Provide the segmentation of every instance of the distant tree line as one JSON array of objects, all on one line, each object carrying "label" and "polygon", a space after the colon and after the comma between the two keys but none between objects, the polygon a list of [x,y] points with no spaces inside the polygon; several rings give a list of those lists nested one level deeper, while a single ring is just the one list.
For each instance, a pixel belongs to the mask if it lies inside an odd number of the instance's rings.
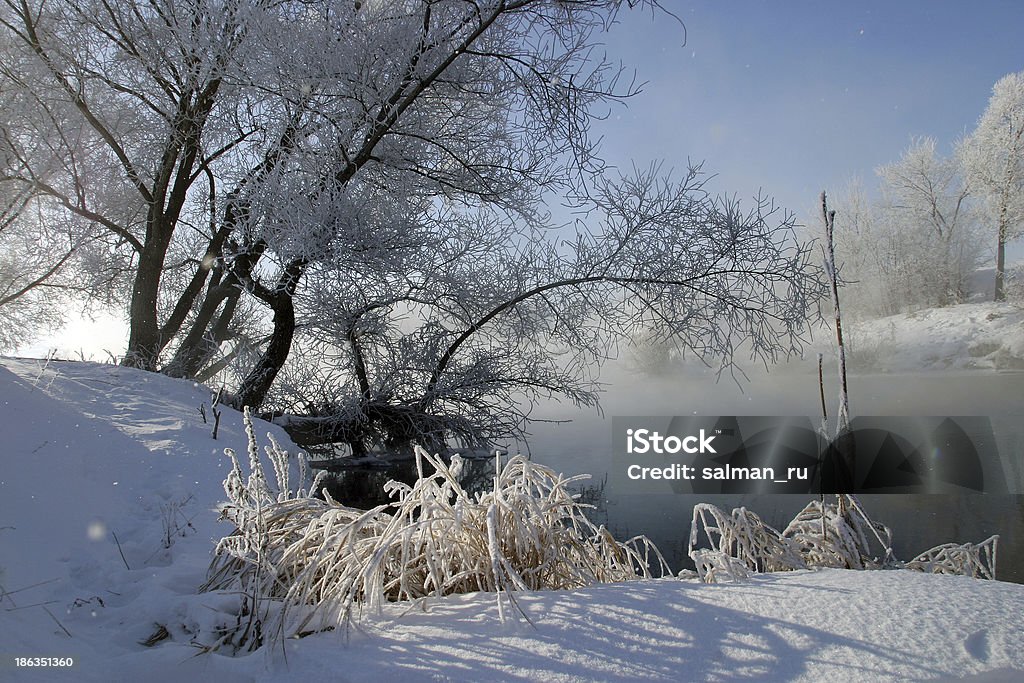
[{"label": "distant tree line", "polygon": [[992,98],[973,132],[957,142],[950,157],[941,157],[932,138],[915,138],[897,161],[878,168],[879,198],[871,200],[865,186],[856,181],[836,196],[837,224],[836,248],[850,311],[861,316],[882,316],[929,307],[944,306],[965,302],[978,268],[994,260],[993,299],[999,302],[1007,298],[1006,245],[1024,232],[1024,71],[1001,78],[994,86]]}]

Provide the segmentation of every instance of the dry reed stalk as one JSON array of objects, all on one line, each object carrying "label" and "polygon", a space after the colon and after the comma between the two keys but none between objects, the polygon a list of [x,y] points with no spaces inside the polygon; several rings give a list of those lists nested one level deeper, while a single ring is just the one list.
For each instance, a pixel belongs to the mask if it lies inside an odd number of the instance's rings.
[{"label": "dry reed stalk", "polygon": [[500,616],[504,617],[503,597],[514,605],[513,591],[576,588],[593,584],[651,577],[650,563],[657,562],[663,575],[668,568],[656,547],[645,536],[618,543],[604,527],[592,524],[569,486],[586,476],[567,478],[521,456],[513,457],[497,470],[492,491],[471,496],[461,487],[452,465],[418,447],[414,449],[419,477],[411,486],[393,481],[384,486],[395,502],[364,511],[346,507],[325,495],[326,500],[311,498],[308,491],[289,492],[286,455],[273,441],[266,449],[279,487],[275,491],[266,481],[248,416],[250,474],[245,481],[237,457],[228,449],[233,465],[224,483],[229,502],[222,507],[222,516],[234,523],[237,529],[218,544],[203,590],[236,590],[274,600],[279,607],[269,612],[262,633],[291,635],[347,625],[365,609],[378,609],[386,603],[478,591],[496,592]]},{"label": "dry reed stalk", "polygon": [[935,573],[963,575],[988,579],[995,579],[997,535],[979,544],[947,544],[938,546],[905,563],[896,559],[892,549],[892,533],[889,528],[872,520],[854,496],[841,494],[835,504],[825,504],[818,500],[811,500],[781,533],[744,508],[735,509],[730,514],[710,504],[695,505],[689,543],[689,554],[702,581],[711,583],[745,578],[750,572],[774,572],[819,567],[858,569],[889,569],[900,568]]}]

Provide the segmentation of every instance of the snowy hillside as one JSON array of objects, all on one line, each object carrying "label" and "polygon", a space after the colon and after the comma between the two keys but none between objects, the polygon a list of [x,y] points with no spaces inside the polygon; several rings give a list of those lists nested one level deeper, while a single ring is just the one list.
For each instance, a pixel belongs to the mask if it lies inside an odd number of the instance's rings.
[{"label": "snowy hillside", "polygon": [[[199,408],[213,421],[207,388],[121,367],[79,363],[0,359],[0,583],[2,587],[0,679],[18,681],[340,680],[345,681],[430,680],[660,681],[919,680],[981,676],[970,680],[1009,681],[1024,678],[1024,585],[898,572],[805,571],[763,576],[736,585],[706,585],[670,579],[603,585],[576,591],[521,594],[517,601],[532,623],[518,617],[500,623],[493,595],[472,593],[415,606],[393,605],[367,617],[350,634],[323,633],[288,642],[286,658],[279,649],[236,658],[197,652],[188,635],[225,617],[216,594],[197,596],[216,540],[231,529],[213,510],[225,495],[220,484],[229,466],[223,447],[246,448],[240,414],[225,408],[216,441]],[[72,668],[17,666],[15,658],[74,658]],[[158,624],[168,624],[169,637],[150,648],[140,643],[153,636]],[[271,430],[283,445],[290,443],[279,429],[260,422],[261,436]]]},{"label": "snowy hillside", "polygon": [[1024,370],[1024,308],[1018,303],[987,303],[965,304],[943,308],[936,308],[853,323],[850,335],[850,362],[853,369],[862,372],[918,372],[922,370],[973,369]]}]

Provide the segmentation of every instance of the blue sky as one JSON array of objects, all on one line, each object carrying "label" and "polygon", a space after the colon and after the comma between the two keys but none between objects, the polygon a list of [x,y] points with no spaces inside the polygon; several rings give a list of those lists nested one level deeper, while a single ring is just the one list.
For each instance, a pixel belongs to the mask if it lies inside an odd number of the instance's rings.
[{"label": "blue sky", "polygon": [[685,30],[675,21],[643,11],[624,12],[618,25],[605,38],[608,57],[636,69],[645,91],[595,130],[605,136],[606,159],[620,167],[664,158],[669,166],[685,168],[687,157],[706,161],[705,169],[717,174],[714,187],[746,198],[761,188],[798,214],[810,211],[822,189],[837,190],[858,175],[869,188],[875,186],[875,167],[896,160],[913,136],[928,135],[937,139],[941,152],[949,154],[953,141],[973,127],[986,106],[994,82],[1007,73],[1024,70],[1024,1],[811,2],[807,0],[685,3],[668,0],[663,3],[684,21]]}]

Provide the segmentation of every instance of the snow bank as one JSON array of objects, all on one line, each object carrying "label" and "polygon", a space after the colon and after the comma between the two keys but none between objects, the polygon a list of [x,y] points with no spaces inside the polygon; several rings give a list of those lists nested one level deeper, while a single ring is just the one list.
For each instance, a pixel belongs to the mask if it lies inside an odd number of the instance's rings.
[{"label": "snow bank", "polygon": [[1024,370],[1024,311],[1019,304],[987,302],[923,310],[917,312],[858,322],[851,327],[851,367],[861,372],[904,372],[934,369],[971,369]]},{"label": "snow bank", "polygon": [[[380,613],[369,613],[349,633],[323,633],[287,642],[286,653],[263,650],[242,658],[197,654],[188,636],[231,618],[229,600],[218,594],[198,595],[215,541],[231,526],[216,523],[215,505],[225,497],[220,484],[230,464],[221,449],[246,446],[241,415],[225,408],[217,442],[197,409],[211,399],[207,388],[121,367],[2,359],[0,365],[0,563],[3,591],[0,613],[0,679],[52,681],[251,681],[323,679],[345,681],[418,680],[672,681],[689,680],[912,680],[980,675],[977,680],[1020,680],[1024,675],[1024,585],[904,572],[802,571],[760,576],[733,585],[706,585],[670,579],[627,582],[577,590],[522,593],[516,599],[533,625],[522,619],[500,621],[493,595],[477,593],[422,602],[385,605]],[[72,669],[15,667],[13,657],[74,657]],[[171,637],[150,648],[139,643],[154,635],[157,623],[168,624]],[[281,430],[262,422],[257,431],[271,431],[285,448],[292,447]]]}]

